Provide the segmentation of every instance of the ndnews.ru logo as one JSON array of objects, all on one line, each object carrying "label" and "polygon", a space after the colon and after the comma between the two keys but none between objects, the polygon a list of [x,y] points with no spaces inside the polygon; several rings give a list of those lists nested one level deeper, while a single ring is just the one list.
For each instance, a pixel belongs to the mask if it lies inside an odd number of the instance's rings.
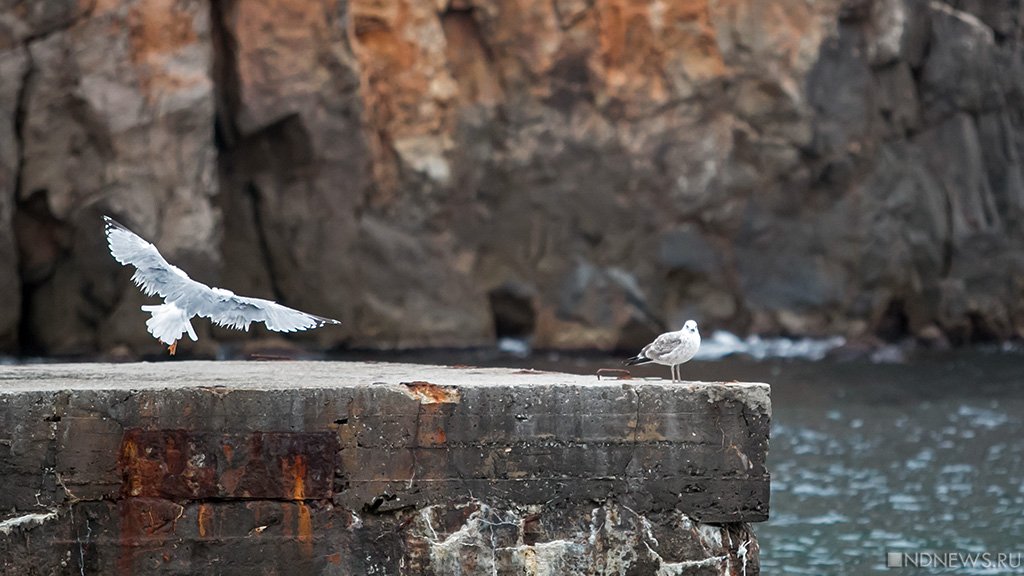
[{"label": "ndnews.ru logo", "polygon": [[1019,568],[1024,566],[1024,553],[992,553],[988,552],[978,553],[946,552],[886,552],[886,568],[903,568],[907,567],[922,568],[978,568],[982,569]]}]

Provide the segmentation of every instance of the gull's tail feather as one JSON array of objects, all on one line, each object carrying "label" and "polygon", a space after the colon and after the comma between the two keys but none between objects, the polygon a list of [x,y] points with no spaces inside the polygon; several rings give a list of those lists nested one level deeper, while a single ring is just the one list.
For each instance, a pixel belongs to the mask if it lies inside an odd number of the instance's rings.
[{"label": "gull's tail feather", "polygon": [[623,364],[628,366],[644,364],[648,363],[653,361],[642,355],[638,355],[624,361]]},{"label": "gull's tail feather", "polygon": [[193,342],[198,339],[190,321],[190,317],[173,303],[167,303],[160,305],[146,305],[141,307],[143,311],[149,312],[153,315],[146,323],[149,332],[155,337],[166,344],[171,345],[179,339],[186,331]]}]

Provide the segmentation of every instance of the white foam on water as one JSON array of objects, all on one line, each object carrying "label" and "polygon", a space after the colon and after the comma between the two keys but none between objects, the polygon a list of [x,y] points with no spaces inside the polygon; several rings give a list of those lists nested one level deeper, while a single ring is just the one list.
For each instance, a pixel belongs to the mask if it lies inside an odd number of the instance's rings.
[{"label": "white foam on water", "polygon": [[695,359],[702,360],[715,360],[734,355],[746,355],[759,360],[771,358],[791,358],[811,360],[821,360],[832,350],[846,344],[846,339],[838,336],[821,339],[804,338],[800,339],[778,338],[765,338],[755,335],[741,338],[727,331],[715,331],[710,337],[703,340]]}]

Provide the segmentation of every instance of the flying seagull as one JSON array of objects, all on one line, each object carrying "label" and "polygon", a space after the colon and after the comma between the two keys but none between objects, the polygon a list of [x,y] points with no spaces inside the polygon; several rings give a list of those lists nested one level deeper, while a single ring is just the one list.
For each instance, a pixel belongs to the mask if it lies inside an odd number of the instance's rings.
[{"label": "flying seagull", "polygon": [[251,322],[264,322],[269,330],[280,332],[292,332],[341,323],[336,320],[310,314],[286,307],[269,300],[239,296],[228,290],[208,286],[191,279],[185,272],[166,261],[154,246],[111,218],[104,215],[105,232],[111,254],[121,265],[133,265],[136,269],[131,279],[147,296],[158,295],[164,299],[164,304],[142,306],[142,310],[151,313],[151,317],[146,323],[149,333],[169,346],[169,354],[175,354],[177,342],[186,331],[194,342],[198,338],[189,320],[194,316],[210,318],[215,325],[248,331]]},{"label": "flying seagull", "polygon": [[681,330],[662,334],[651,343],[644,347],[638,355],[625,361],[625,365],[637,365],[651,362],[671,366],[672,382],[682,380],[679,371],[679,366],[693,358],[699,349],[701,341],[696,322],[688,319]]}]

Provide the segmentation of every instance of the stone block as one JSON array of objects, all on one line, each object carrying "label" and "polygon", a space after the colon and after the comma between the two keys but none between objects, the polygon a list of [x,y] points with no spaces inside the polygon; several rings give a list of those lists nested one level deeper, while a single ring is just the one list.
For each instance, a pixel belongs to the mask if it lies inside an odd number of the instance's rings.
[{"label": "stone block", "polygon": [[287,363],[169,362],[153,364],[16,366],[0,373],[0,470],[8,487],[0,496],[0,573],[37,574],[89,573],[144,574],[371,574],[588,574],[647,573],[691,567],[708,574],[729,574],[739,565],[756,574],[756,540],[747,523],[768,518],[769,476],[765,463],[771,410],[767,384],[600,380],[568,374],[387,364]]}]

